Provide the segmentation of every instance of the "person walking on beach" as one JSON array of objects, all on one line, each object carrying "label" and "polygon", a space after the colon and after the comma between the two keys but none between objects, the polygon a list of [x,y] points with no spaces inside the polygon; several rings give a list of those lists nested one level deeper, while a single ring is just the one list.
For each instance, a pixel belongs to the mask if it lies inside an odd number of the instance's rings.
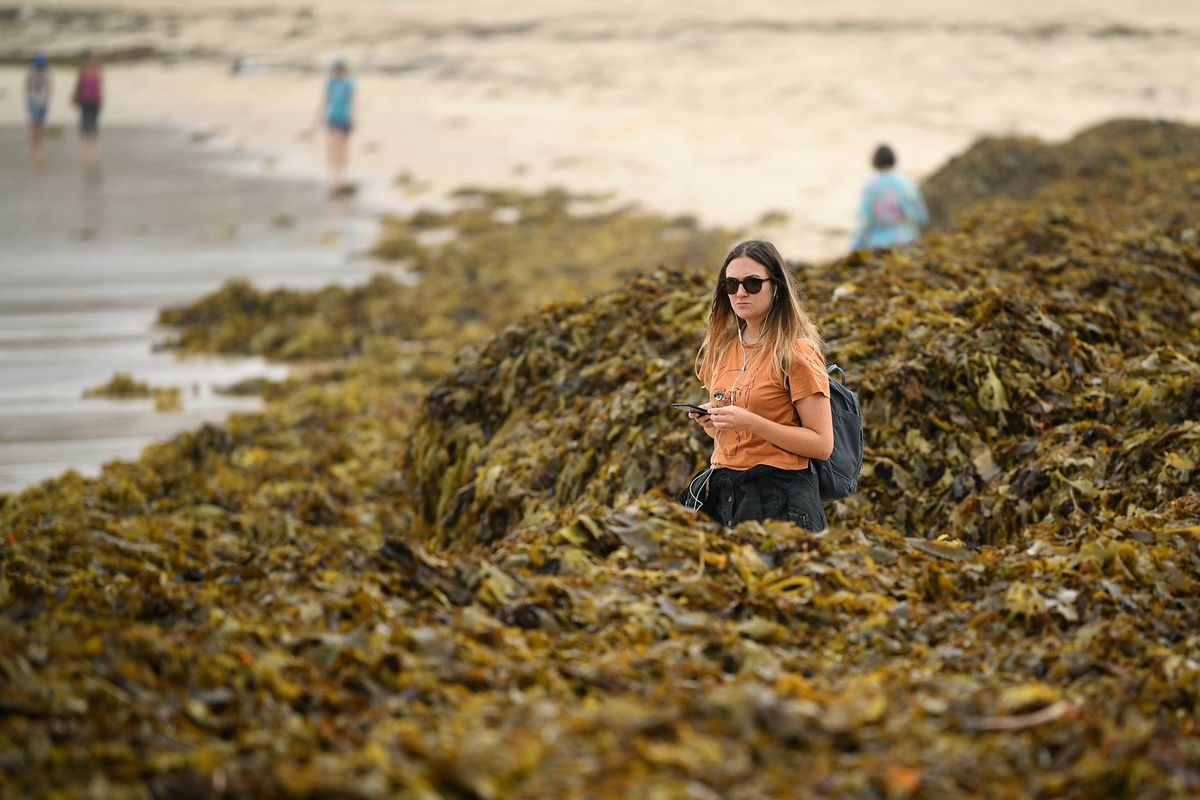
[{"label": "person walking on beach", "polygon": [[52,94],[52,79],[49,72],[48,60],[45,54],[38,53],[33,58],[26,77],[25,88],[26,107],[29,118],[31,159],[35,169],[40,171],[44,165],[43,148],[45,129],[45,123]]},{"label": "person walking on beach", "polygon": [[892,148],[885,144],[878,146],[871,161],[877,172],[868,182],[862,191],[859,214],[859,222],[851,244],[851,250],[888,248],[909,243],[917,239],[921,228],[928,224],[928,213],[920,190],[905,177],[895,172],[896,156]]},{"label": "person walking on beach", "polygon": [[737,244],[724,259],[710,306],[706,333],[696,359],[696,372],[709,394],[709,401],[700,406],[708,413],[691,412],[687,415],[715,441],[709,467],[695,476],[679,498],[688,508],[701,509],[729,527],[748,520],[787,519],[810,531],[822,531],[826,526],[816,474],[809,459],[827,459],[834,448],[829,384],[818,331],[799,301],[793,278],[778,250],[769,242],[753,240]]},{"label": "person walking on beach", "polygon": [[93,52],[87,51],[79,70],[72,99],[80,113],[80,130],[83,142],[83,162],[86,169],[95,170],[98,166],[98,149],[99,117],[102,101],[102,80],[99,59]]},{"label": "person walking on beach", "polygon": [[349,151],[349,137],[353,127],[353,113],[355,82],[349,75],[347,64],[340,59],[333,63],[332,72],[326,83],[321,112],[327,135],[327,157],[332,179],[331,191],[335,194],[349,193],[353,188],[346,180]]}]

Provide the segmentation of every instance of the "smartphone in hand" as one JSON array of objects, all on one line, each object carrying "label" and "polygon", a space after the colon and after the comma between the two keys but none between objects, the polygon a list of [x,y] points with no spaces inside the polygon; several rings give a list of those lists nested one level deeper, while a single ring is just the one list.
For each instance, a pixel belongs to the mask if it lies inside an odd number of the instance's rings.
[{"label": "smartphone in hand", "polygon": [[703,416],[708,415],[708,410],[698,405],[690,403],[671,403],[672,407],[683,409],[687,411],[697,413]]}]

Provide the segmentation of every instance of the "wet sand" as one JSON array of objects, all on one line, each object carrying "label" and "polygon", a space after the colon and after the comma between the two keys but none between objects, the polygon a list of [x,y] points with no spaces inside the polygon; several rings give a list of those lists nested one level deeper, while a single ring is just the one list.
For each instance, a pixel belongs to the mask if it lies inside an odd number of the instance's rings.
[{"label": "wet sand", "polygon": [[[222,396],[214,389],[260,373],[282,378],[286,369],[254,359],[180,358],[153,348],[170,334],[154,325],[159,308],[194,300],[232,277],[245,277],[262,286],[310,287],[362,281],[380,265],[356,255],[373,243],[376,225],[371,215],[352,201],[329,201],[320,182],[245,177],[246,164],[258,156],[231,154],[194,142],[186,132],[111,128],[102,133],[102,173],[90,177],[80,168],[77,139],[69,132],[49,141],[47,171],[37,175],[25,160],[25,131],[0,127],[0,171],[6,190],[0,194],[0,413],[0,492],[10,491],[73,466],[88,474],[110,459],[133,457],[150,441],[257,406],[257,400]],[[157,414],[151,400],[82,399],[82,392],[107,380],[120,370],[154,386],[181,386],[183,410]]]}]

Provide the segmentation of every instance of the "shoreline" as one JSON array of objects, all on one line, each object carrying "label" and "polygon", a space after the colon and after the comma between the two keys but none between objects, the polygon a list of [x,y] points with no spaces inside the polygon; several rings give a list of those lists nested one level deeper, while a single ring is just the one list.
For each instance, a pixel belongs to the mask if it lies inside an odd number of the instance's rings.
[{"label": "shoreline", "polygon": [[[220,395],[215,389],[256,375],[281,380],[291,368],[257,359],[182,357],[156,349],[168,332],[156,324],[160,309],[196,300],[233,277],[247,277],[261,287],[288,286],[300,289],[364,281],[381,265],[362,256],[377,236],[378,221],[351,201],[328,202],[319,183],[241,176],[238,164],[256,157],[199,145],[181,130],[109,128],[99,177],[84,176],[72,138],[63,135],[47,143],[48,171],[34,175],[25,161],[25,131],[0,126],[0,169],[14,188],[0,203],[0,232],[6,243],[0,270],[0,492],[12,492],[71,468],[90,476],[113,458],[136,458],[145,445],[207,422],[223,422],[231,414],[261,408],[259,399]],[[82,399],[82,393],[124,371],[155,386],[180,386],[182,410],[156,413],[153,400]]]}]

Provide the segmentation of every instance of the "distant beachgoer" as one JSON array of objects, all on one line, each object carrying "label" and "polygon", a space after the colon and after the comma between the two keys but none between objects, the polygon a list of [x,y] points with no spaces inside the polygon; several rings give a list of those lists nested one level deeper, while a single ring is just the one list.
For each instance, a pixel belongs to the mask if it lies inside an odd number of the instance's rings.
[{"label": "distant beachgoer", "polygon": [[48,60],[45,54],[39,53],[33,57],[25,82],[25,96],[30,128],[30,138],[31,158],[35,166],[39,169],[43,166],[43,147],[45,128],[45,123],[52,94],[52,80],[48,66]]},{"label": "distant beachgoer", "polygon": [[895,152],[887,145],[879,145],[873,156],[872,163],[877,172],[868,182],[862,192],[859,214],[859,224],[852,241],[851,249],[872,249],[893,247],[911,242],[918,238],[920,231],[928,222],[928,214],[921,192],[910,180],[894,171],[896,160]]},{"label": "distant beachgoer", "polygon": [[709,467],[694,477],[679,498],[688,508],[701,509],[729,527],[748,520],[779,519],[791,521],[813,532],[826,528],[816,474],[808,460],[829,458],[833,447],[830,389],[819,334],[799,301],[791,273],[777,249],[768,242],[752,240],[737,244],[724,260],[710,307],[706,335],[697,356],[697,375],[709,392],[709,401],[699,406],[708,412],[690,411],[688,415],[715,441]]},{"label": "distant beachgoer", "polygon": [[336,193],[346,192],[351,188],[346,179],[349,150],[349,137],[353,127],[353,114],[355,82],[350,76],[346,63],[339,59],[333,63],[332,72],[327,81],[321,109],[321,113],[327,135],[327,158],[332,174],[332,190]]},{"label": "distant beachgoer", "polygon": [[79,70],[73,95],[73,102],[80,110],[80,130],[83,141],[83,160],[85,167],[94,168],[98,166],[98,150],[99,116],[103,99],[101,70],[99,60],[95,54],[89,51],[85,54],[83,62]]}]

